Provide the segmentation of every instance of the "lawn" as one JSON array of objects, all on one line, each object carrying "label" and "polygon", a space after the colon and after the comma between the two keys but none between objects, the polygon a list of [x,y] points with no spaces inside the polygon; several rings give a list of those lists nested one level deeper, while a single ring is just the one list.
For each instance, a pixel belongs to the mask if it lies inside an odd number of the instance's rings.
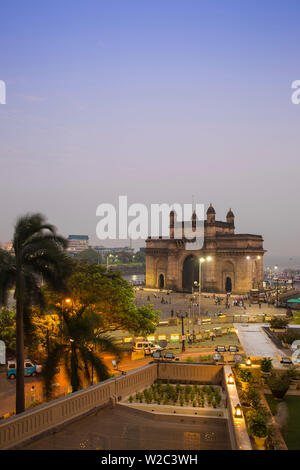
[{"label": "lawn", "polygon": [[[300,396],[293,396],[289,395],[284,398],[285,403],[287,404],[288,410],[288,417],[287,426],[282,433],[286,443],[289,450],[300,450]],[[266,395],[266,398],[270,407],[272,414],[275,415],[277,411],[278,407],[279,401],[274,399],[272,395]]]}]

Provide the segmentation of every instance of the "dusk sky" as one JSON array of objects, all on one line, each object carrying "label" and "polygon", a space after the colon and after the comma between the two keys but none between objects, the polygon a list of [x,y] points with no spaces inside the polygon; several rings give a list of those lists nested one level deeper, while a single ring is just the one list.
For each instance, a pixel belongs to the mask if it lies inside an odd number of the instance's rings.
[{"label": "dusk sky", "polygon": [[198,203],[214,204],[217,219],[224,220],[230,206],[236,215],[236,232],[262,234],[270,255],[299,256],[300,220],[299,214],[300,138],[300,105],[291,104],[292,82],[300,78],[300,0],[278,1],[210,1],[156,1],[51,0],[47,2],[10,0],[1,3],[0,56],[0,80],[6,81],[7,103],[0,106],[0,243],[11,239],[16,218],[26,212],[43,212],[62,234],[88,234],[94,244],[109,244],[96,239],[96,208],[101,202],[116,203],[119,195],[127,195],[129,203],[192,202],[192,194]]}]

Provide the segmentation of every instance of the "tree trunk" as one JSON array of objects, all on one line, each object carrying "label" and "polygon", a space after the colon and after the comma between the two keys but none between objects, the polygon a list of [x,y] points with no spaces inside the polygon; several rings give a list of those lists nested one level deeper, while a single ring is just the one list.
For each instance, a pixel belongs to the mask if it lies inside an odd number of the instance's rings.
[{"label": "tree trunk", "polygon": [[25,405],[24,372],[24,339],[23,316],[23,291],[22,279],[17,281],[18,285],[16,290],[17,294],[16,305],[16,358],[17,362],[16,385],[16,412],[17,414],[25,411]]}]

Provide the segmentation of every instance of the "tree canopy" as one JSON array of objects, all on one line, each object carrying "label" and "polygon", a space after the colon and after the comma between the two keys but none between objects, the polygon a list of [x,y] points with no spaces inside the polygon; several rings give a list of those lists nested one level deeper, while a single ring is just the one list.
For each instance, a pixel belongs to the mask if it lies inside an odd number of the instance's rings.
[{"label": "tree canopy", "polygon": [[[90,264],[83,262],[75,262],[72,275],[68,279],[67,286],[73,305],[77,306],[81,305],[88,306],[89,310],[100,316],[100,321],[98,325],[98,332],[103,333],[110,332],[118,329],[128,331],[132,333],[145,335],[155,331],[160,312],[153,310],[153,306],[147,305],[140,307],[136,307],[134,300],[134,292],[133,288],[127,281],[123,279],[120,273],[108,270],[104,267],[94,264]],[[58,308],[62,307],[62,298],[55,293],[50,302]]]}]

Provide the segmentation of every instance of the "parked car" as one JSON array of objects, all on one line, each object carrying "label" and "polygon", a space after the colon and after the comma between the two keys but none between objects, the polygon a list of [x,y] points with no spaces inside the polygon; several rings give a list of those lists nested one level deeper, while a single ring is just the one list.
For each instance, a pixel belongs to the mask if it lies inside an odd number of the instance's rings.
[{"label": "parked car", "polygon": [[289,365],[293,364],[292,360],[288,357],[282,357],[280,363],[282,364]]},{"label": "parked car", "polygon": [[173,361],[171,360],[179,361],[179,357],[176,357],[173,353],[166,351],[167,352],[159,351],[155,351],[152,353],[152,357],[155,359],[160,359],[168,361]]},{"label": "parked car", "polygon": [[133,351],[144,351],[145,355],[150,355],[155,351],[162,351],[163,349],[162,347],[151,342],[145,341],[136,341],[133,346]]},{"label": "parked car", "polygon": [[[34,364],[34,362],[29,359],[25,359],[24,364],[24,376],[30,376],[34,377],[35,376],[42,371],[42,366],[40,365]],[[7,370],[7,377],[10,379],[15,379],[16,377],[17,369],[16,360],[10,360],[12,361],[8,361]]]},{"label": "parked car", "polygon": [[229,345],[228,350],[228,352],[239,352],[239,350],[238,346],[234,345]]},{"label": "parked car", "polygon": [[226,352],[226,347],[224,346],[217,346],[215,349],[216,352]]}]

